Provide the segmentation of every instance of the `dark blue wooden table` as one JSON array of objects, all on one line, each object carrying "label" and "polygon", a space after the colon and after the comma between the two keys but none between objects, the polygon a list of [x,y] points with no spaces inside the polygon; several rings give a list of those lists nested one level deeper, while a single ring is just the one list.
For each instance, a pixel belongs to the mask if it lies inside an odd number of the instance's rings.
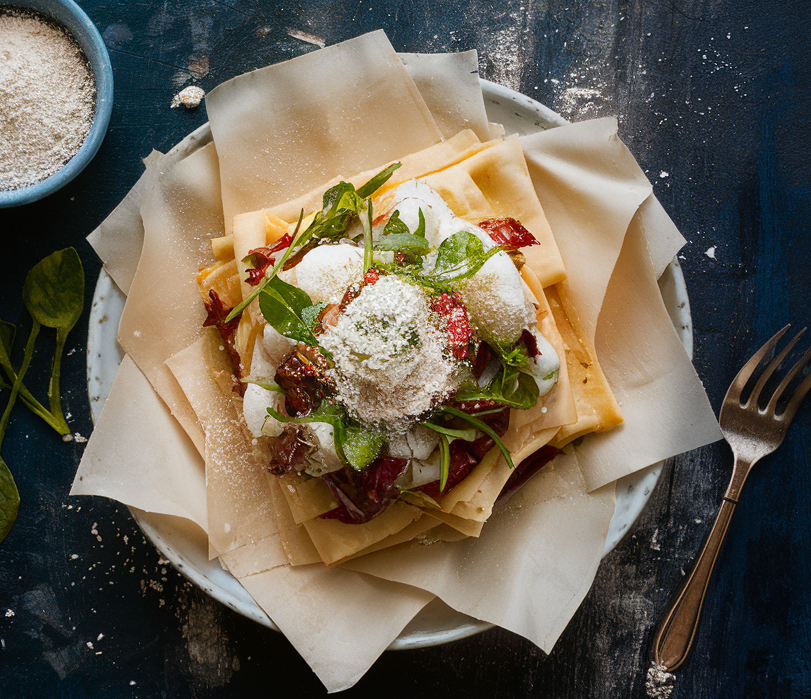
[{"label": "dark blue wooden table", "polygon": [[[716,410],[732,377],[751,351],[788,321],[800,326],[811,322],[808,246],[811,242],[811,13],[804,2],[670,0],[666,2],[388,1],[261,2],[176,0],[172,2],[87,0],[82,4],[106,39],[115,72],[116,95],[110,130],[96,159],[75,181],[45,201],[0,213],[0,318],[26,326],[20,293],[26,270],[48,253],[72,244],[79,250],[87,273],[87,307],[101,265],[84,238],[116,205],[142,172],[140,160],[153,149],[164,151],[206,120],[205,111],[170,110],[171,97],[185,84],[210,88],[237,74],[315,49],[288,32],[302,30],[333,43],[382,27],[398,50],[416,52],[479,49],[481,76],[529,94],[572,120],[617,114],[623,138],[648,174],[662,203],[689,242],[682,253],[695,326],[695,364]],[[323,696],[322,686],[283,637],[227,610],[182,579],[142,536],[124,507],[102,499],[70,499],[67,494],[84,445],[64,442],[21,407],[16,410],[2,451],[17,480],[23,502],[18,522],[0,549],[0,697],[184,697]],[[732,459],[724,444],[676,458],[666,469],[641,519],[622,543],[605,559],[592,590],[550,656],[499,629],[442,647],[386,653],[347,697],[646,697],[644,682],[653,632],[668,599],[688,569],[721,498]],[[810,404],[801,411],[782,448],[753,472],[719,559],[692,657],[679,672],[671,699],[811,697],[811,507],[809,503],[811,412]],[[92,430],[85,380],[87,310],[68,343],[63,373],[64,398],[72,431],[86,437]],[[27,382],[37,395],[45,395],[51,340],[45,336]]]}]

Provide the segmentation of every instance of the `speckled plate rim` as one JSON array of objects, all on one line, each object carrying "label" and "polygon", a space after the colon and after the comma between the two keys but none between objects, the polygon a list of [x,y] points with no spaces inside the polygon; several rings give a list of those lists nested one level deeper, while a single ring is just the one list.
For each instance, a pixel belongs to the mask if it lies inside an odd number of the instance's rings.
[{"label": "speckled plate rim", "polygon": [[[216,561],[208,561],[208,546],[204,536],[192,534],[173,518],[130,508],[134,518],[145,535],[182,575],[227,607],[274,630],[279,630],[237,580]],[[126,298],[103,269],[94,292],[89,324],[87,366],[87,379],[93,419],[97,420],[114,380],[123,355],[116,339],[118,325]],[[464,638],[492,627],[489,623],[477,620],[455,611],[438,599],[425,607],[406,627],[388,649],[395,650],[433,646]],[[507,133],[523,135],[566,124],[564,119],[536,101],[507,88],[481,80],[488,117],[491,121],[503,124]],[[644,508],[664,466],[659,463],[617,481],[615,511],[610,523],[603,556],[607,555],[626,534]],[[692,322],[686,286],[678,260],[673,259],[659,282],[665,305],[681,341],[692,358]],[[173,152],[185,156],[211,141],[210,129],[206,123],[174,147]]]}]

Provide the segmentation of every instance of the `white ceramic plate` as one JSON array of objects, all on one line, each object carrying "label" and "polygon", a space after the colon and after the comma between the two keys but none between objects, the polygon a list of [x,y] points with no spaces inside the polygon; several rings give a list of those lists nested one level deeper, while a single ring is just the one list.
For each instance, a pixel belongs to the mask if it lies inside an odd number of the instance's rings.
[{"label": "white ceramic plate", "polygon": [[[162,554],[188,579],[229,608],[270,628],[277,628],[236,579],[216,561],[208,561],[208,544],[204,537],[193,535],[172,518],[132,509],[132,514],[144,533]],[[126,298],[103,270],[95,289],[89,325],[87,377],[93,419],[97,420],[114,380],[123,355],[116,341],[117,329]],[[523,135],[566,124],[564,119],[536,101],[507,88],[481,80],[488,120],[504,125],[508,134]],[[456,612],[438,599],[422,610],[391,645],[390,649],[416,648],[435,645],[463,638],[487,629],[492,625]],[[609,526],[604,555],[613,549],[641,513],[661,472],[662,464],[657,464],[618,481],[616,487],[616,508]],[[678,262],[674,259],[659,282],[665,303],[677,332],[688,353],[692,356],[692,325],[686,286]],[[203,125],[174,148],[179,152],[191,152],[211,141],[209,125]]]}]

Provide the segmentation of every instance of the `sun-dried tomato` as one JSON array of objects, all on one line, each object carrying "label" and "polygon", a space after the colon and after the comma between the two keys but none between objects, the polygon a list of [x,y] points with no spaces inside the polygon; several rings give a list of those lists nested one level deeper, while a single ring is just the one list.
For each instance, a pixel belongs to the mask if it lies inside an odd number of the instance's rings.
[{"label": "sun-dried tomato", "polygon": [[301,438],[301,429],[294,425],[286,428],[278,437],[273,440],[274,452],[267,467],[268,471],[275,475],[282,475],[286,473],[302,471],[306,463],[305,455],[309,447]]},{"label": "sun-dried tomato", "polygon": [[523,329],[520,339],[524,342],[530,357],[534,357],[540,353],[538,349],[536,337],[527,329]]},{"label": "sun-dried tomato", "polygon": [[462,300],[455,292],[451,293],[444,292],[430,299],[430,305],[432,310],[440,316],[440,328],[445,332],[447,348],[455,358],[461,360],[467,357],[469,349],[469,342],[473,332],[466,308]]},{"label": "sun-dried tomato", "polygon": [[328,360],[319,350],[300,342],[281,362],[275,374],[275,382],[286,391],[285,406],[289,416],[306,415],[317,409],[321,402],[330,392],[331,386],[327,373],[329,366]]},{"label": "sun-dried tomato", "polygon": [[489,219],[479,222],[478,226],[486,231],[493,240],[505,250],[516,250],[520,248],[539,244],[536,238],[517,220],[513,218],[499,218],[497,219]]},{"label": "sun-dried tomato", "polygon": [[291,234],[287,233],[271,246],[265,246],[253,249],[249,251],[247,258],[253,268],[247,270],[246,282],[250,285],[254,286],[259,284],[264,277],[268,268],[276,263],[276,259],[271,255],[290,246],[292,239]]}]

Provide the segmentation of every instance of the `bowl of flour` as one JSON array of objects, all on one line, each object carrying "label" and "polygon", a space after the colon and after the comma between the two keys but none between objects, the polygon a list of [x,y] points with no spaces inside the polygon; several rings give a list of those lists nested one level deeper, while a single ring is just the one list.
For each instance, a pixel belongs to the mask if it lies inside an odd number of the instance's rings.
[{"label": "bowl of flour", "polygon": [[96,155],[107,129],[113,104],[113,79],[109,56],[98,30],[79,6],[71,0],[13,0],[11,5],[0,4],[0,208],[16,206],[36,201],[50,195],[76,177]]}]

